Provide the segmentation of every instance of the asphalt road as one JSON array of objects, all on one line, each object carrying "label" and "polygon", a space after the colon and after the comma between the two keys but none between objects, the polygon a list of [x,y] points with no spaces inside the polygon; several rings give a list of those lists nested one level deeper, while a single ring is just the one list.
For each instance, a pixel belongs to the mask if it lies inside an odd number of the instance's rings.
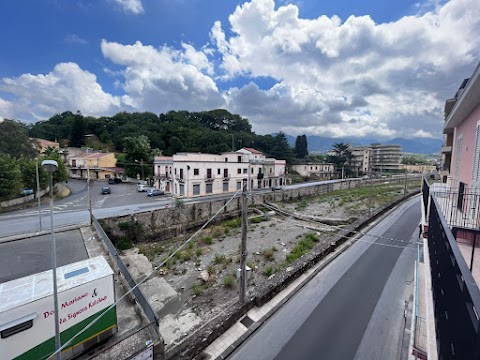
[{"label": "asphalt road", "polygon": [[232,355],[229,359],[319,359],[324,360],[379,359],[400,359],[404,329],[404,309],[413,292],[412,283],[416,246],[407,242],[416,240],[416,230],[420,217],[420,206],[418,197],[402,205],[382,221],[315,277],[265,323]]},{"label": "asphalt road", "polygon": [[[51,257],[51,234],[4,243],[0,243],[0,283],[51,269],[52,268]],[[88,255],[79,229],[69,231],[55,233],[57,256],[57,266],[59,267],[71,263],[87,259]]]}]

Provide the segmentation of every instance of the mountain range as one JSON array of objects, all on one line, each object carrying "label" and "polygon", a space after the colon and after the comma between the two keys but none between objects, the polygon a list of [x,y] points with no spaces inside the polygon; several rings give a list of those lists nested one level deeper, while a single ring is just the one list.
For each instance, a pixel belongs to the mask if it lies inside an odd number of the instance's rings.
[{"label": "mountain range", "polygon": [[[346,138],[333,138],[317,136],[307,136],[308,150],[310,152],[325,152],[332,149],[333,144],[341,142],[350,144],[353,146],[366,146],[373,143],[388,144],[393,144],[400,145],[403,153],[432,154],[439,154],[442,146],[443,140],[439,139],[425,138],[411,138],[413,139],[396,138],[384,141],[376,139],[366,138],[344,137]],[[286,135],[289,145],[295,147],[296,136]]]}]

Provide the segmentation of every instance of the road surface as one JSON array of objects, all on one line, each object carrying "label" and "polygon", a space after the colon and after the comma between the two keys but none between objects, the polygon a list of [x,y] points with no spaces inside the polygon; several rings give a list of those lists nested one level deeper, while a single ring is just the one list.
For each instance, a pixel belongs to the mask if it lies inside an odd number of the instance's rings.
[{"label": "road surface", "polygon": [[238,349],[231,355],[230,359],[297,359],[343,360],[360,359],[401,359],[404,330],[404,310],[413,292],[413,271],[417,248],[410,241],[416,242],[417,228],[420,217],[419,197],[415,197],[399,207],[317,275],[266,322]]}]

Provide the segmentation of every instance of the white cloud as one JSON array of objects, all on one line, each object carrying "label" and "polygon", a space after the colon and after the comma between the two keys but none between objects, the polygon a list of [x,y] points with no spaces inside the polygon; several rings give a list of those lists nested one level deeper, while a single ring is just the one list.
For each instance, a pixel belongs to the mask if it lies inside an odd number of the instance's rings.
[{"label": "white cloud", "polygon": [[101,46],[103,55],[115,64],[124,67],[123,76],[123,88],[128,98],[129,104],[141,111],[147,111],[162,112],[172,110],[187,110],[194,111],[207,110],[224,106],[224,100],[215,83],[209,75],[214,71],[206,56],[202,51],[196,51],[191,45],[182,44],[184,52],[165,46],[158,49],[138,42],[132,45],[125,45],[114,42],[103,40]]},{"label": "white cloud", "polygon": [[136,15],[144,13],[143,5],[142,4],[141,0],[113,0],[117,6],[118,6],[126,13],[131,13]]},{"label": "white cloud", "polygon": [[[288,91],[279,96],[274,89],[264,91],[247,86],[242,89],[233,89],[228,94],[228,104],[239,113],[250,117],[256,131],[270,132],[279,130],[340,135],[356,135],[411,136],[428,133],[440,136],[444,101],[453,94],[463,78],[470,75],[478,61],[480,38],[476,36],[480,22],[480,9],[474,0],[453,0],[443,5],[436,1],[430,2],[428,7],[422,7],[419,15],[404,17],[391,23],[377,24],[368,16],[350,17],[343,22],[337,17],[321,16],[312,20],[300,18],[297,5],[280,6],[276,10],[274,0],[253,0],[238,7],[229,17],[230,29],[224,31],[220,23],[215,23],[209,35],[223,58],[221,68],[226,78],[234,78],[240,74],[251,77],[269,77],[275,79]],[[259,104],[258,98],[265,100]],[[232,34],[228,39],[226,33]]]},{"label": "white cloud", "polygon": [[65,42],[75,44],[79,44],[83,45],[88,43],[88,41],[82,38],[78,35],[74,34],[67,34],[65,37]]},{"label": "white cloud", "polygon": [[[11,102],[0,101],[0,107],[1,115],[5,117],[14,117],[24,120],[38,120],[48,118],[54,114],[68,110],[75,111],[79,110],[86,115],[98,115],[111,114],[120,109],[121,99],[104,92],[98,83],[95,75],[82,69],[76,63],[61,63],[56,65],[51,73],[38,75],[24,74],[16,78],[4,78],[0,80],[0,92],[8,93],[15,98]],[[3,111],[6,111],[7,116],[3,115]]]}]

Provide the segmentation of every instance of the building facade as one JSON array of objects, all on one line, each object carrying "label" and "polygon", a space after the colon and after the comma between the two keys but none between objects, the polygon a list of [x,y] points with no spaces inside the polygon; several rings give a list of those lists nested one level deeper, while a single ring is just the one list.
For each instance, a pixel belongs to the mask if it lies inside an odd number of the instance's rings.
[{"label": "building facade", "polygon": [[116,159],[114,153],[99,153],[85,152],[75,156],[71,156],[68,160],[69,177],[74,178],[87,179],[89,173],[90,178],[93,179],[102,180],[115,177],[121,177],[125,169],[116,167]]},{"label": "building facade", "polygon": [[291,170],[296,172],[303,177],[316,177],[322,180],[330,180],[335,178],[336,174],[335,169],[335,165],[330,163],[306,163],[302,164],[298,164],[289,166]]},{"label": "building facade", "polygon": [[372,160],[372,153],[373,151],[371,147],[363,146],[358,147],[352,147],[350,150],[352,154],[352,160],[350,161],[350,165],[351,169],[357,176],[370,173],[372,170],[371,164]]},{"label": "building facade", "polygon": [[372,171],[381,173],[388,172],[397,172],[401,171],[402,150],[400,145],[390,144],[371,144],[372,153],[371,162],[371,167]]},{"label": "building facade", "polygon": [[171,157],[155,157],[154,168],[156,183],[159,188],[176,196],[191,197],[234,192],[242,188],[242,183],[246,181],[248,190],[253,190],[285,185],[285,175],[286,161],[269,158],[257,150],[250,148],[243,148],[237,151],[218,154],[192,153],[181,153],[175,154]]}]

